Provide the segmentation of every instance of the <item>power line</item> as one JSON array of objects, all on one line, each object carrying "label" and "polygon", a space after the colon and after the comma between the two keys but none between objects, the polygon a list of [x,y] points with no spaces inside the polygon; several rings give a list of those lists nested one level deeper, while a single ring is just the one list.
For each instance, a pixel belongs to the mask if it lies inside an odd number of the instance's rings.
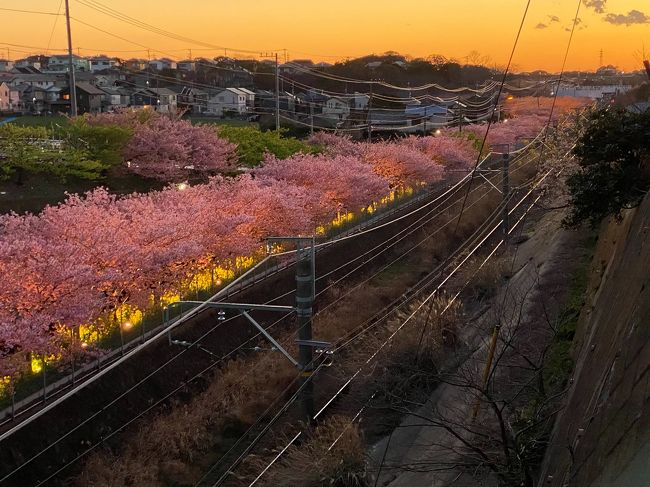
[{"label": "power line", "polygon": [[59,16],[60,11],[64,0],[60,0],[59,5],[57,11],[57,15],[55,18],[51,32],[49,37],[47,46],[46,53],[50,51],[49,50],[53,37],[56,27]]},{"label": "power line", "polygon": [[245,50],[233,48],[226,46],[215,45],[194,39],[163,29],[157,27],[127,15],[103,4],[95,0],[76,0],[80,3],[98,12],[147,31],[166,37],[206,47],[210,49],[257,54],[261,51],[253,50]]},{"label": "power line", "polygon": [[0,7],[1,12],[2,11],[7,11],[19,13],[34,14],[42,15],[59,16],[62,14],[55,12],[40,11],[30,10],[16,9],[10,8]]},{"label": "power line", "polygon": [[[352,380],[356,378],[364,367],[370,363],[386,345],[403,328],[460,268],[487,239],[490,236],[500,227],[500,223],[496,225],[452,271],[422,302],[382,344],[377,349],[352,376],[351,376],[318,413],[319,416],[330,403],[348,387]],[[535,188],[549,175],[552,170],[549,170],[541,179],[536,182],[526,195],[512,208],[511,213],[526,200]],[[366,402],[363,406],[353,417],[350,424],[354,422],[363,412],[374,398],[379,391],[375,391]],[[270,467],[279,459],[280,455],[277,455],[253,481],[249,486],[253,486]],[[483,266],[495,253],[498,248],[504,243],[503,238],[488,255],[479,268]],[[342,432],[328,448],[328,453],[336,445],[347,427],[347,425]],[[511,233],[523,219],[522,216],[509,231]],[[524,213],[524,216],[534,207],[535,201]],[[282,454],[295,440],[295,436],[291,443],[281,450]],[[443,311],[443,313],[449,308],[449,304]]]},{"label": "power line", "polygon": [[[508,62],[508,63],[504,72],[494,108],[486,129],[480,148],[478,157],[472,175],[474,175],[480,159],[480,154],[483,152],[485,145],[493,120],[494,114],[504,86],[518,43],[527,15],[530,6],[531,0],[527,0],[526,6],[522,17]],[[463,212],[463,208],[465,205],[473,179],[472,177],[461,208],[461,212],[454,231],[455,233],[461,220]]]},{"label": "power line", "polygon": [[[369,278],[364,280],[363,282],[366,282],[374,276],[378,275],[389,266],[393,264],[398,260],[411,252],[420,245],[426,240],[431,238],[440,231],[442,231],[445,225],[438,228],[431,234],[417,244],[403,252],[400,257],[399,257],[392,262],[387,264],[383,267],[377,271]],[[246,450],[237,460],[237,461],[228,468],[227,471],[215,485],[219,485],[221,481],[225,479],[227,474],[235,467],[260,438],[264,433],[260,433],[255,439],[254,441]],[[345,345],[337,346],[335,350],[338,350],[346,346],[355,338],[361,335],[366,333],[368,329],[363,325],[359,328],[362,328],[361,332],[354,335],[352,339],[348,340]],[[423,223],[418,226],[415,230],[411,230],[407,235],[409,235],[429,222],[434,218],[442,214],[446,210],[444,210],[429,218]],[[413,291],[413,289],[417,289],[427,285],[422,283],[426,281],[426,278],[422,278],[418,283],[413,286],[412,291],[414,295],[416,291]],[[386,306],[384,309],[385,311],[394,307],[396,303],[403,303],[403,299],[399,298],[392,303]],[[446,261],[438,266],[436,270],[432,271],[429,275],[437,272],[445,266],[453,257],[449,257]],[[480,231],[480,229],[487,224],[484,222],[474,233],[469,239],[468,241],[476,237]],[[403,231],[399,233],[402,233],[415,225],[423,219],[427,217],[427,214],[420,218],[420,219],[413,223]],[[325,311],[325,310],[338,302],[341,299],[337,299],[337,300],[329,304],[324,308],[319,311],[319,314]],[[494,218],[494,217],[500,211],[498,207],[486,221],[487,222]],[[367,320],[367,322],[374,321],[381,312],[378,312],[375,316]],[[487,192],[476,201],[472,203],[472,206],[478,203],[481,199],[487,195]],[[199,485],[207,476],[210,473],[208,473],[196,484]],[[355,289],[353,288],[346,293],[346,295],[352,292]],[[375,323],[375,325],[380,322],[381,318],[379,318]],[[213,471],[216,466],[215,464],[209,471]],[[448,224],[453,223],[453,218],[447,223]],[[440,206],[439,206],[430,211],[429,214]],[[236,442],[239,443],[243,437],[239,437],[241,438]],[[460,252],[458,248],[455,252],[456,253]],[[375,254],[372,258],[376,257],[379,254]],[[480,188],[476,187],[474,191],[476,191]],[[437,201],[443,196],[436,198]],[[340,342],[343,337],[336,341]],[[450,189],[445,193],[449,193]],[[524,166],[522,166],[517,169],[520,169]],[[526,164],[532,161],[528,161]],[[449,195],[446,199],[449,199]],[[401,240],[406,237],[402,237]],[[391,238],[387,240],[391,240]]]}]

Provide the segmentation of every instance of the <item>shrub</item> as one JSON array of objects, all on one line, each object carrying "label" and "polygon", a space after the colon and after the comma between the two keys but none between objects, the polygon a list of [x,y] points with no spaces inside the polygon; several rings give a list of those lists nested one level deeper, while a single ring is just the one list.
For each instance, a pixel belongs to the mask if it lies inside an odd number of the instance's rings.
[{"label": "shrub", "polygon": [[628,112],[622,109],[608,108],[594,112],[590,117],[589,123],[573,152],[578,157],[579,169],[567,179],[567,184],[570,192],[571,212],[564,223],[574,226],[586,221],[596,226],[604,217],[611,215],[620,218],[621,210],[637,206],[650,186],[650,110],[640,114]]},{"label": "shrub", "polygon": [[[263,479],[263,485],[273,486],[286,485],[293,485],[307,487],[333,486],[338,487],[362,487],[367,485],[365,454],[365,446],[358,426],[349,418],[342,416],[334,416],[320,426],[302,445],[290,447],[277,467],[269,471]],[[330,447],[336,441],[335,447]]]},{"label": "shrub", "polygon": [[65,142],[61,143],[53,138],[52,131],[43,127],[22,127],[11,124],[0,125],[0,179],[7,179],[16,173],[18,178],[17,182],[22,184],[22,176],[24,172],[37,173],[47,173],[52,174],[62,179],[72,176],[77,178],[94,180],[100,178],[107,165],[94,159],[88,149],[76,147]]},{"label": "shrub", "polygon": [[218,129],[219,136],[237,146],[237,153],[240,164],[250,167],[254,167],[261,164],[266,154],[270,154],[279,159],[285,159],[297,153],[312,154],[319,152],[318,148],[313,147],[292,137],[283,137],[283,131],[279,134],[274,131],[261,131],[253,127],[220,126]]},{"label": "shrub", "polygon": [[90,158],[99,161],[108,166],[117,166],[123,162],[123,152],[125,147],[133,135],[133,130],[128,128],[115,125],[109,125],[105,126],[89,124],[84,118],[78,118],[71,121],[61,132],[62,137],[66,140],[69,146],[81,150],[86,150]]}]

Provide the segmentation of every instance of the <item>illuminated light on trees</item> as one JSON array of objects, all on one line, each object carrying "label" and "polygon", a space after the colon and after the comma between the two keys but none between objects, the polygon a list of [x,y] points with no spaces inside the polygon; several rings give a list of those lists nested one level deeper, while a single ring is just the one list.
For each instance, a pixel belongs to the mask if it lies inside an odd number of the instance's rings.
[{"label": "illuminated light on trees", "polygon": [[[143,154],[131,154],[136,170],[157,171],[179,183],[158,191],[118,198],[101,187],[82,196],[72,195],[62,204],[45,208],[40,215],[0,215],[0,362],[0,377],[15,376],[29,368],[26,357],[66,359],[66,354],[93,349],[104,333],[140,324],[143,310],[180,300],[185,291],[208,289],[234,276],[233,269],[249,267],[260,253],[262,240],[269,235],[312,234],[318,226],[341,224],[360,211],[370,212],[425,183],[441,180],[446,166],[472,164],[477,152],[471,141],[443,131],[438,137],[412,137],[392,142],[356,143],[345,137],[317,133],[309,142],[323,147],[324,155],[297,154],[283,161],[267,155],[263,165],[252,173],[234,178],[213,177],[205,184],[187,184],[183,150],[194,148],[185,161],[209,173],[227,168],[232,147],[224,140],[209,148],[204,147],[220,140],[212,128],[188,126],[183,122],[145,112],[87,117],[88,124],[116,123],[147,135],[154,140],[134,139]],[[506,123],[492,126],[490,143],[511,142],[518,136],[534,137],[545,124],[544,116],[519,114]],[[159,151],[152,143],[161,147],[158,161],[143,148]],[[468,131],[480,134],[484,126],[469,126]],[[69,342],[76,335],[76,345]]]},{"label": "illuminated light on trees", "polygon": [[367,166],[361,159],[351,156],[329,156],[297,154],[285,160],[279,160],[272,157],[267,157],[263,166],[255,172],[262,180],[269,179],[286,181],[299,187],[308,189],[316,205],[314,209],[321,221],[333,218],[338,212],[345,211],[356,212],[374,199],[387,193],[389,189],[386,179],[369,170]]}]

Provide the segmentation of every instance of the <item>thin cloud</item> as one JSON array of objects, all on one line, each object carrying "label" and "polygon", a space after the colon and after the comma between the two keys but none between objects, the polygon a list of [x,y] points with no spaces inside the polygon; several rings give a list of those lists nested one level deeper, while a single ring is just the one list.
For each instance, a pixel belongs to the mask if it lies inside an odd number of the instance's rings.
[{"label": "thin cloud", "polygon": [[599,14],[605,13],[605,9],[607,1],[608,0],[583,0],[584,5],[588,8],[593,8],[596,13],[601,13]]},{"label": "thin cloud", "polygon": [[630,26],[634,24],[643,24],[650,23],[650,16],[649,16],[642,12],[637,10],[632,10],[625,14],[607,14],[604,19],[605,21],[614,25],[621,25]]},{"label": "thin cloud", "polygon": [[545,29],[549,26],[548,25],[540,22],[540,23],[537,24],[535,28],[538,29]]}]

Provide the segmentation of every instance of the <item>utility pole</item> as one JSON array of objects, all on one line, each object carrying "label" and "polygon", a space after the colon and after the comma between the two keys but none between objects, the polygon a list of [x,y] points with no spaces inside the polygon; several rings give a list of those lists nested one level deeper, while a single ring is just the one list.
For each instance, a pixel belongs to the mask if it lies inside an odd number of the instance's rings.
[{"label": "utility pole", "polygon": [[601,49],[599,55],[600,68],[601,67],[604,65],[604,52],[602,48]]},{"label": "utility pole", "polygon": [[459,133],[462,133],[463,117],[463,108],[461,105],[459,108]]},{"label": "utility pole", "polygon": [[275,115],[276,121],[276,131],[279,135],[280,125],[280,103],[279,80],[279,68],[278,55],[276,51],[275,56],[275,90],[276,100],[275,98],[276,111]]},{"label": "utility pole", "polygon": [[368,131],[368,141],[372,143],[372,107],[373,93],[373,89],[374,83],[371,82],[370,87],[370,91],[368,105],[367,129]]},{"label": "utility pole", "polygon": [[73,58],[72,44],[71,29],[69,7],[69,0],[65,0],[67,32],[68,48],[69,72],[69,81],[70,103],[70,114],[73,118],[78,115],[77,105],[75,72]]},{"label": "utility pole", "polygon": [[313,102],[311,102],[309,103],[310,113],[310,134],[313,135],[314,133],[314,109]]},{"label": "utility pole", "polygon": [[314,370],[313,355],[313,347],[309,343],[312,339],[312,309],[314,297],[314,240],[312,236],[311,250],[308,246],[302,247],[302,242],[298,240],[296,271],[296,307],[298,331],[299,355],[298,361],[301,372],[301,384],[304,384],[301,401],[304,414],[308,421],[312,421],[315,413],[312,375]]},{"label": "utility pole", "polygon": [[509,161],[510,157],[509,152],[509,146],[502,156],[503,166],[502,187],[503,203],[502,216],[503,236],[504,244],[508,244],[509,228],[509,219],[508,200],[510,191],[509,174]]}]

